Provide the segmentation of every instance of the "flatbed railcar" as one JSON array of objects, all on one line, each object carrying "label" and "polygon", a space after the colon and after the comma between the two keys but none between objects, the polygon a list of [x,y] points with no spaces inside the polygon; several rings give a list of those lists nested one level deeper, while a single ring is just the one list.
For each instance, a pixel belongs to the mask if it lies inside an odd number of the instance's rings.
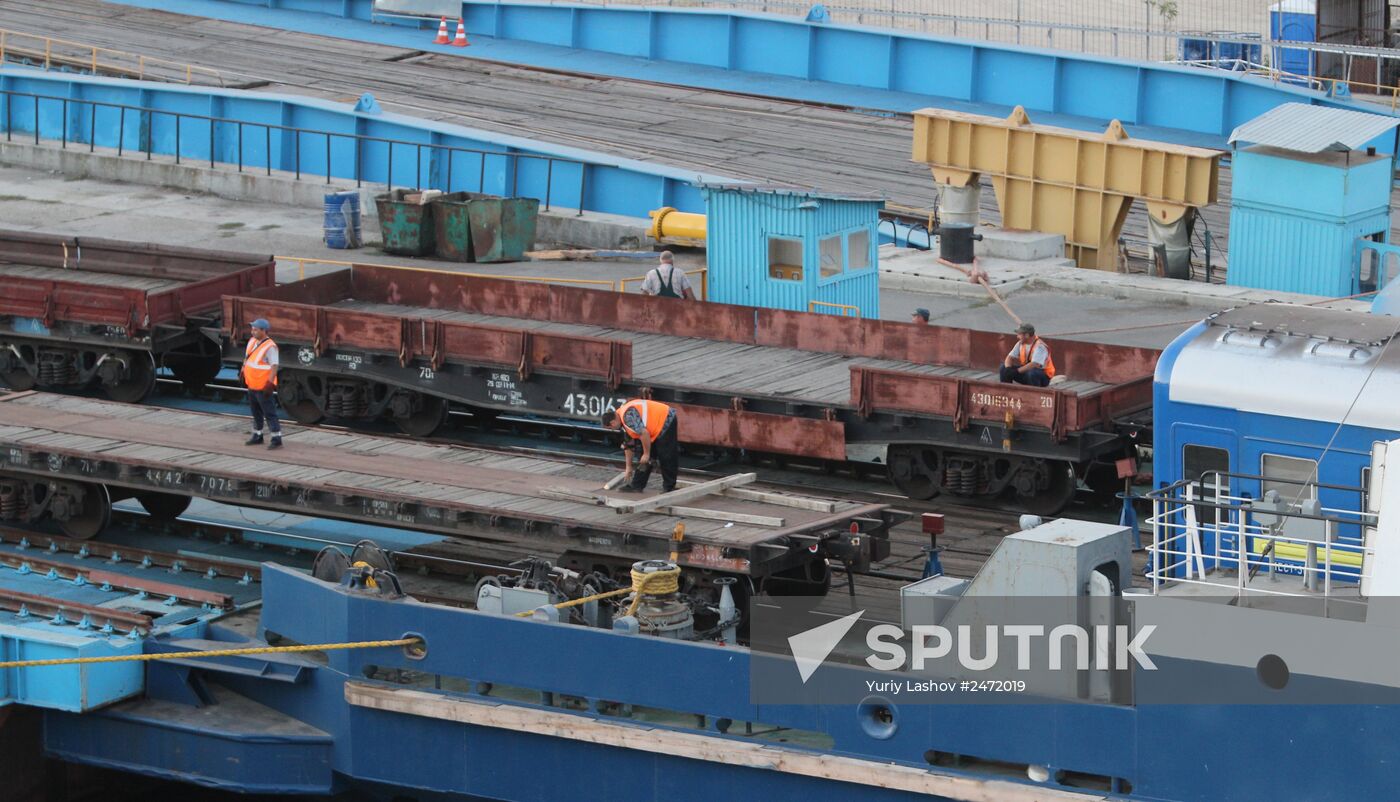
[{"label": "flatbed railcar", "polygon": [[0,382],[14,390],[67,390],[97,386],[114,401],[141,401],[154,386],[158,367],[168,368],[180,381],[201,386],[216,377],[223,363],[217,332],[222,296],[272,287],[276,265],[270,256],[0,230]]},{"label": "flatbed railcar", "polygon": [[273,452],[244,446],[245,418],[32,392],[0,395],[0,521],[29,524],[53,520],[70,537],[93,538],[107,528],[113,501],[134,497],[158,520],[179,516],[193,498],[331,519],[399,527],[469,539],[539,546],[561,552],[566,567],[624,575],[635,560],[671,558],[700,585],[725,576],[748,578],[756,589],[773,580],[789,590],[826,592],[829,559],[857,573],[889,555],[889,527],[904,517],[885,504],[824,499],[727,487],[657,507],[638,494],[610,495],[600,489],[615,471],[565,460],[520,456],[315,428],[288,427],[285,449]]},{"label": "flatbed railcar", "polygon": [[943,494],[990,500],[1049,515],[1065,507],[1088,468],[1131,455],[1137,430],[1119,423],[1150,408],[1156,349],[1049,340],[1063,380],[1048,388],[1001,384],[996,371],[1014,341],[1010,335],[721,304],[678,304],[665,299],[535,283],[358,265],[303,281],[225,298],[223,318],[227,361],[241,360],[248,323],[265,317],[283,349],[279,394],[290,415],[301,422],[390,418],[409,434],[428,436],[446,421],[450,403],[487,416],[508,412],[559,419],[588,420],[634,396],[672,403],[682,411],[682,443],[833,464],[850,463],[879,466],[901,492],[920,500]]}]

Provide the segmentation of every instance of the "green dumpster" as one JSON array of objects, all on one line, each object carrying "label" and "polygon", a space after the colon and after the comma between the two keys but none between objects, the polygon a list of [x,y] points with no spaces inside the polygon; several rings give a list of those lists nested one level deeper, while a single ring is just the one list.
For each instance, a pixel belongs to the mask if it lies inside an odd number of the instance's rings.
[{"label": "green dumpster", "polygon": [[468,204],[481,200],[499,200],[498,196],[467,192],[455,192],[439,196],[433,200],[434,210],[436,252],[442,258],[462,262],[473,261],[472,238]]},{"label": "green dumpster", "polygon": [[406,198],[420,196],[420,191],[399,189],[375,197],[380,224],[384,252],[397,255],[414,256],[431,255],[434,251],[435,242],[434,229],[434,205],[407,201]]},{"label": "green dumpster", "polygon": [[472,251],[476,262],[495,262],[518,261],[524,258],[525,251],[533,249],[535,240],[539,201],[532,198],[488,198],[469,200],[467,207],[471,228]]}]

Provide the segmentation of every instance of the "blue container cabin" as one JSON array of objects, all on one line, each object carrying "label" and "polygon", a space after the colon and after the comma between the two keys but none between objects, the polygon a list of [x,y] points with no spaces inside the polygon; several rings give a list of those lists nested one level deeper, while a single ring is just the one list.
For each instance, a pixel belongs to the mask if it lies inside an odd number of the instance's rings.
[{"label": "blue container cabin", "polygon": [[[1154,481],[1158,489],[1183,481],[1201,482],[1203,474],[1218,471],[1264,478],[1231,477],[1222,488],[1227,496],[1260,499],[1272,488],[1288,502],[1315,497],[1328,510],[1364,511],[1373,444],[1400,438],[1400,417],[1395,412],[1395,399],[1400,397],[1400,351],[1386,347],[1396,331],[1395,319],[1366,313],[1281,304],[1247,306],[1215,315],[1181,334],[1160,356],[1154,378]],[[1201,534],[1207,562],[1218,552],[1211,526],[1202,520]],[[1335,536],[1337,544],[1360,543],[1359,526],[1339,526]],[[1297,570],[1297,553],[1279,553],[1280,570]],[[1355,560],[1338,559],[1336,574],[1356,576]],[[1214,495],[1213,478],[1200,484],[1197,497],[1209,499]],[[1250,549],[1257,555],[1264,544],[1255,542]]]},{"label": "blue container cabin", "polygon": [[1364,289],[1356,261],[1357,241],[1389,242],[1393,155],[1376,151],[1375,145],[1383,140],[1393,154],[1392,132],[1399,121],[1377,115],[1287,103],[1241,126],[1231,135],[1231,142],[1254,143],[1232,153],[1233,180],[1227,281],[1229,285],[1333,297],[1356,295]]},{"label": "blue container cabin", "polygon": [[879,318],[878,240],[877,227],[883,200],[877,196],[827,193],[807,189],[738,185],[704,185],[703,190],[707,208],[707,255],[710,280],[710,299],[716,302],[799,311],[809,311],[873,318]]}]

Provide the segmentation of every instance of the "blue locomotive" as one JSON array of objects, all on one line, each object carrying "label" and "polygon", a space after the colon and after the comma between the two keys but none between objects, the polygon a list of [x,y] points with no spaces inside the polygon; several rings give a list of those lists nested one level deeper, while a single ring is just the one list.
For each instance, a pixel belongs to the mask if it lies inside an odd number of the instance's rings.
[{"label": "blue locomotive", "polygon": [[[1206,566],[1236,551],[1234,543],[1216,537],[1214,500],[1243,501],[1266,524],[1269,505],[1325,515],[1337,510],[1366,511],[1372,445],[1400,437],[1400,348],[1390,348],[1400,321],[1387,316],[1287,304],[1261,304],[1225,311],[1196,324],[1171,343],[1158,360],[1154,382],[1154,481],[1159,490],[1186,482],[1193,498],[1205,501],[1194,510]],[[1305,556],[1296,545],[1276,545],[1272,570],[1296,570]],[[1329,537],[1337,544],[1360,544],[1364,517],[1355,524],[1339,526]],[[1354,573],[1360,568],[1358,550],[1335,552],[1334,570]],[[1255,559],[1273,549],[1261,537],[1247,547]]]}]

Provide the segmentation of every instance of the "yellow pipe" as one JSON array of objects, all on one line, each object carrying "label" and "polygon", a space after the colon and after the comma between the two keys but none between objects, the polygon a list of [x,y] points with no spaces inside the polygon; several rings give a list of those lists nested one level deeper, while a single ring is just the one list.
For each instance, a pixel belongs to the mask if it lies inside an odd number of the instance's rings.
[{"label": "yellow pipe", "polygon": [[699,241],[705,241],[707,233],[707,220],[704,214],[680,212],[670,206],[648,212],[653,221],[647,235],[658,241],[677,239]]}]

